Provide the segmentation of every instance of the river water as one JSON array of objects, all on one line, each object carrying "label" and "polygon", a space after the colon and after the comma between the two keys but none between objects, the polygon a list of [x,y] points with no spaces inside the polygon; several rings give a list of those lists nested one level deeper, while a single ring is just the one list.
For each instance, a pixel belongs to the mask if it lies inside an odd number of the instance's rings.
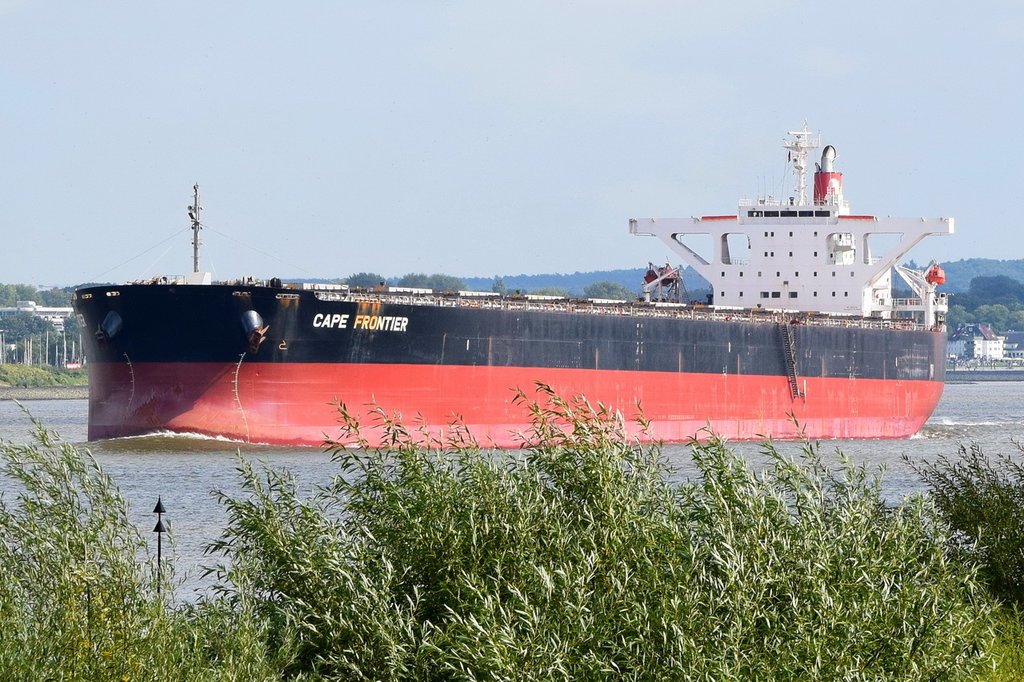
[{"label": "river water", "polygon": [[[255,446],[217,440],[166,436],[150,436],[94,442],[87,445],[105,471],[112,476],[131,505],[131,516],[147,535],[156,523],[151,511],[160,495],[174,535],[174,559],[179,576],[213,560],[203,555],[204,545],[218,537],[226,521],[226,512],[211,495],[214,489],[237,495],[237,454],[291,471],[304,490],[325,482],[337,471],[327,454],[315,448]],[[858,463],[883,470],[883,487],[887,497],[894,500],[924,487],[902,457],[931,460],[941,455],[955,457],[960,444],[980,443],[988,454],[1018,452],[1011,440],[1024,437],[1024,382],[984,382],[947,385],[936,411],[919,434],[907,440],[839,440],[823,442],[825,453],[840,449]],[[23,403],[35,418],[70,442],[85,443],[88,407],[85,400],[42,400]],[[31,441],[32,424],[29,418],[14,401],[0,401],[0,439],[22,443]],[[663,451],[683,477],[693,470],[687,446],[671,445]],[[756,465],[762,460],[757,443],[735,443],[734,447]],[[781,451],[797,453],[798,444],[778,443]],[[0,479],[0,491],[10,492],[10,482]],[[193,589],[200,583],[189,581]]]}]

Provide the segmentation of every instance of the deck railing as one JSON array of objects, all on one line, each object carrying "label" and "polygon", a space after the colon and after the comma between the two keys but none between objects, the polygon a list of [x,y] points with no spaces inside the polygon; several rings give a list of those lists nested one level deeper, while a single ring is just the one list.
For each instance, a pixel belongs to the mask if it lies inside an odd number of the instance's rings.
[{"label": "deck railing", "polygon": [[531,300],[516,296],[461,296],[457,294],[416,294],[383,292],[335,291],[313,291],[314,295],[320,300],[347,301],[362,303],[416,305],[504,310],[517,310],[558,313],[625,316],[640,318],[658,318],[747,322],[770,324],[791,323],[819,326],[878,329],[926,330],[926,326],[910,320],[896,320],[833,315],[809,312],[750,309],[718,309],[711,307],[676,304],[631,302],[613,303],[591,301],[587,299],[564,299],[556,301]]}]

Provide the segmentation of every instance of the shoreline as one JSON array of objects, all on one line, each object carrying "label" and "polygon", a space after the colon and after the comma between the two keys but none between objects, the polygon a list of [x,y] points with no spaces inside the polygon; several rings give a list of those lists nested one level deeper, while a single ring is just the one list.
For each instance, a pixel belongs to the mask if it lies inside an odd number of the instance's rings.
[{"label": "shoreline", "polygon": [[951,370],[947,369],[945,375],[945,383],[1005,382],[1006,381],[1024,381],[1024,370],[1016,369],[985,369],[963,370]]},{"label": "shoreline", "polygon": [[76,385],[74,386],[56,386],[24,387],[0,386],[0,400],[16,400],[20,401],[33,400],[88,399],[89,389],[87,385]]}]

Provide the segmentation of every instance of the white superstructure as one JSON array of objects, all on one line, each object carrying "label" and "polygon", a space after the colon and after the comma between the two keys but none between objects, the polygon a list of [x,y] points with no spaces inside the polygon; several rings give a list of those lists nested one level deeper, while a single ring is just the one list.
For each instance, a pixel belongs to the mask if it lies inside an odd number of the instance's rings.
[{"label": "white superstructure", "polygon": [[[695,217],[687,219],[630,219],[630,230],[632,234],[657,236],[711,284],[716,307],[755,308],[889,318],[905,313],[918,313],[925,325],[941,327],[946,309],[945,294],[936,294],[936,282],[928,274],[897,265],[897,261],[926,236],[953,234],[953,218],[898,218],[851,214],[842,189],[842,174],[832,169],[836,153],[831,145],[825,147],[815,173],[812,199],[807,197],[807,163],[809,152],[820,147],[820,138],[812,135],[805,124],[802,130],[792,131],[784,145],[797,180],[793,195],[782,201],[771,197],[740,201],[737,214]],[[891,275],[894,267],[916,294],[911,299],[893,299]],[[707,245],[710,237],[710,248],[700,255],[697,244]]]}]

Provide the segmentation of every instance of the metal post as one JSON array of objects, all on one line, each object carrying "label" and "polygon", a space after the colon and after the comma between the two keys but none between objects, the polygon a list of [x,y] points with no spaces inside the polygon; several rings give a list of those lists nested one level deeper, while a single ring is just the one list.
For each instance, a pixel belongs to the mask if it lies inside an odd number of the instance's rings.
[{"label": "metal post", "polygon": [[158,500],[152,513],[157,514],[157,521],[153,532],[157,533],[157,594],[161,594],[162,582],[162,534],[167,531],[162,521],[162,515],[166,512],[159,495]]}]

